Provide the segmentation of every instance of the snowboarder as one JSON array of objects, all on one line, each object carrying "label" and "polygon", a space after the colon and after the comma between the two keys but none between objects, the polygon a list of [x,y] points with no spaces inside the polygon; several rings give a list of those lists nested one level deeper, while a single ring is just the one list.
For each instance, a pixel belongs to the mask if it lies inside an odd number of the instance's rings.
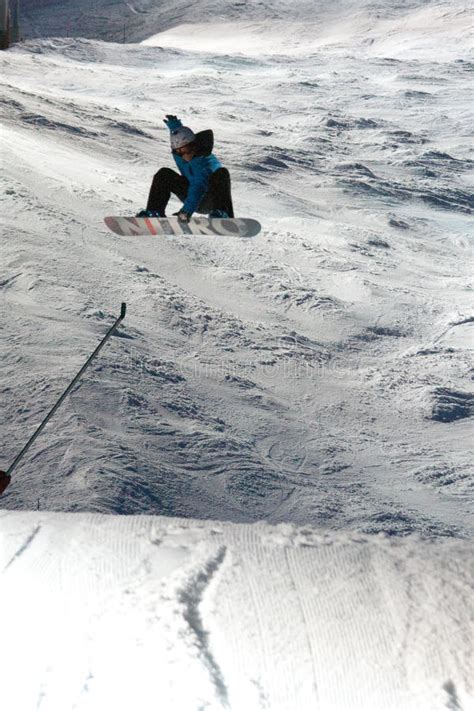
[{"label": "snowboarder", "polygon": [[172,192],[183,202],[182,208],[175,215],[187,223],[194,212],[207,213],[212,218],[234,218],[231,194],[231,184],[229,171],[224,167],[212,152],[214,139],[212,130],[202,131],[196,134],[188,127],[184,126],[175,115],[167,115],[164,121],[169,128],[172,153],[180,173],[168,168],[161,168],[153,178],[146,209],[139,212],[136,217],[165,217],[165,211]]}]

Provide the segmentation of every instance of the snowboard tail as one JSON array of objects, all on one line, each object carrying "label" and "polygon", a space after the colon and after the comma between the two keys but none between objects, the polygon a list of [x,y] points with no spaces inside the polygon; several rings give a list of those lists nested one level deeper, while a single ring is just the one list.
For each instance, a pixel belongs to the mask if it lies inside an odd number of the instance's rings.
[{"label": "snowboard tail", "polygon": [[157,235],[211,235],[245,237],[253,237],[260,232],[261,226],[258,221],[248,218],[222,218],[192,217],[189,222],[180,221],[176,216],[166,218],[148,217],[134,217],[108,216],[104,218],[106,226],[115,233],[122,236]]}]

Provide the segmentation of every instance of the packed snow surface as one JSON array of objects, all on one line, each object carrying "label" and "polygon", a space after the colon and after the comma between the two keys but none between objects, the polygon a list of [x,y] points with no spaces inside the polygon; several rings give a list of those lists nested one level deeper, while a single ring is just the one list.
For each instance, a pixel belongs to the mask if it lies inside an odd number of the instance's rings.
[{"label": "packed snow surface", "polygon": [[[127,318],[18,467],[1,501],[0,544],[2,601],[0,706],[18,711],[130,709],[330,711],[465,711],[473,705],[468,669],[472,658],[469,589],[472,579],[472,379],[472,93],[468,5],[459,0],[424,2],[203,1],[23,0],[25,42],[1,54],[2,158],[1,389],[2,468],[6,469],[126,304]],[[214,129],[216,153],[232,174],[235,213],[260,220],[263,230],[255,239],[117,237],[103,226],[104,215],[131,215],[145,206],[151,179],[160,166],[173,166],[163,116],[175,113],[195,130]]]},{"label": "packed snow surface", "polygon": [[2,600],[8,602],[2,625],[0,701],[2,708],[92,711],[166,710],[299,711],[442,711],[472,708],[472,638],[468,632],[473,609],[471,591],[474,582],[469,549],[465,541],[426,542],[414,537],[402,539],[302,529],[289,525],[248,525],[150,517],[4,512],[0,516],[4,540],[0,552]]}]

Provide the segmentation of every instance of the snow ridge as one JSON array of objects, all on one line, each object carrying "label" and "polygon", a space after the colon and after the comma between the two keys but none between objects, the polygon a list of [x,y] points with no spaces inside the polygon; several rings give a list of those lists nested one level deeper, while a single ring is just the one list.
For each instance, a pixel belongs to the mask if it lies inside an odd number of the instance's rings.
[{"label": "snow ridge", "polygon": [[443,688],[446,692],[448,696],[448,699],[446,703],[446,708],[450,711],[463,711],[463,707],[460,703],[456,690],[456,686],[453,682],[449,680],[444,684]]},{"label": "snow ridge", "polygon": [[228,707],[228,698],[226,686],[222,671],[211,650],[209,639],[209,633],[205,628],[200,610],[205,596],[211,583],[219,571],[224,562],[227,550],[226,546],[220,546],[217,552],[206,560],[198,572],[189,577],[185,585],[178,593],[178,600],[185,605],[183,615],[193,633],[202,658],[215,688],[217,697],[224,706]]},{"label": "snow ridge", "polygon": [[3,569],[4,573],[31,545],[36,537],[39,533],[41,529],[41,525],[39,523],[32,531],[20,547],[14,554],[6,564]]}]

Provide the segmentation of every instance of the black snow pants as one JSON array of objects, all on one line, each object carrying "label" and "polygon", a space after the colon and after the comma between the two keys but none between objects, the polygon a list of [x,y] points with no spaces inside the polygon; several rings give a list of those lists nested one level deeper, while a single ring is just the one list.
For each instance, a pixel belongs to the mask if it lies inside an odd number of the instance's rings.
[{"label": "black snow pants", "polygon": [[[147,210],[160,212],[164,217],[168,202],[172,194],[176,195],[183,202],[187,199],[189,187],[189,181],[184,176],[169,168],[161,168],[155,175],[152,182],[147,205]],[[220,168],[210,175],[208,189],[197,209],[198,213],[207,213],[216,210],[224,210],[230,217],[234,217],[231,193],[231,183],[229,171],[225,168]]]}]

